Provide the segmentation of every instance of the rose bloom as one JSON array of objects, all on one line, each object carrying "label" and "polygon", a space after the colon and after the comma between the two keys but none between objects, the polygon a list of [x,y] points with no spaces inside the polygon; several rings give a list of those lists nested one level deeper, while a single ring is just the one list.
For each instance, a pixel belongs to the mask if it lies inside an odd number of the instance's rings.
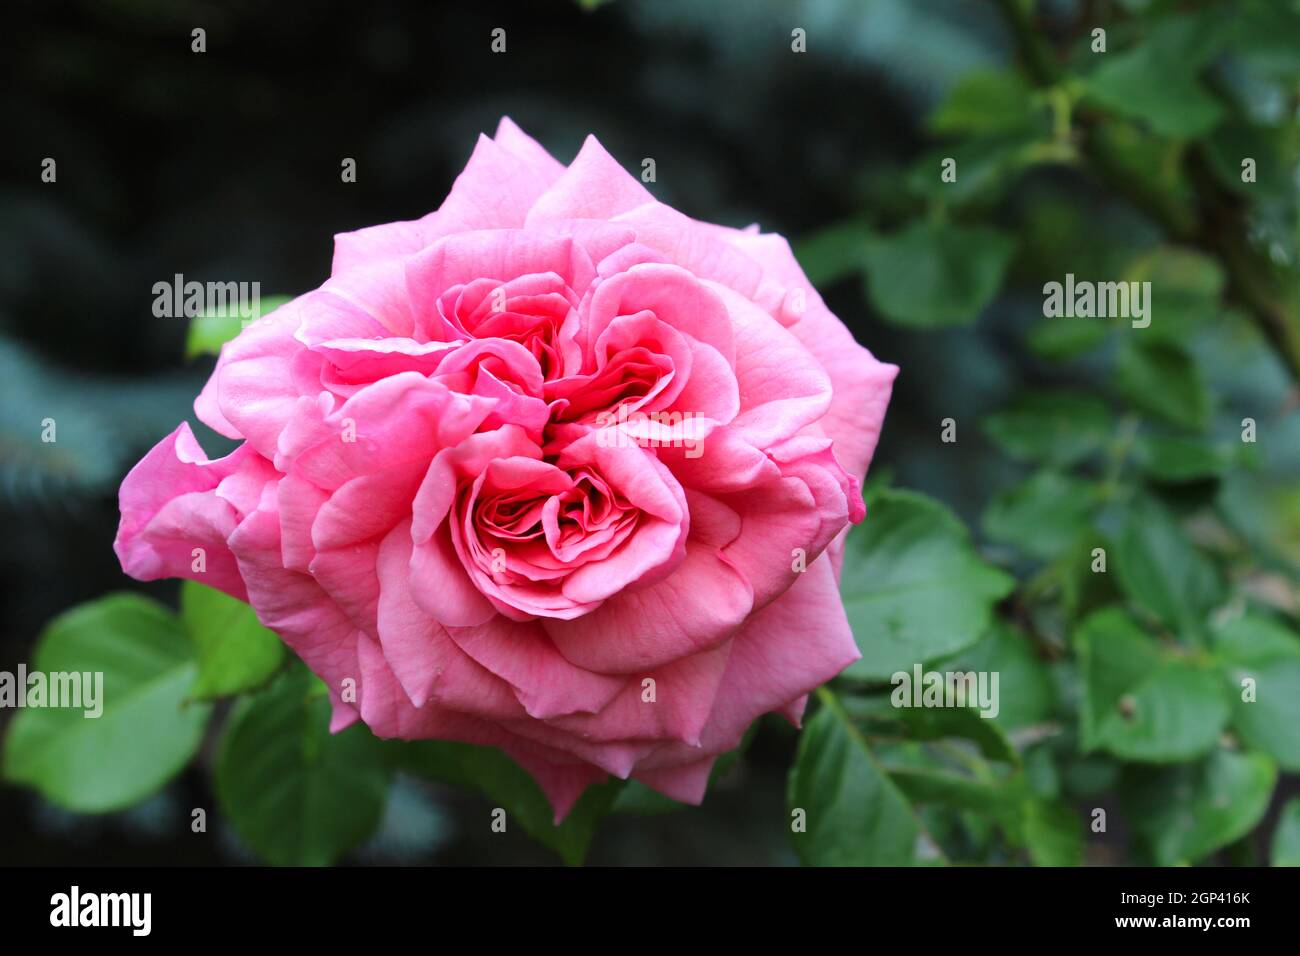
[{"label": "rose bloom", "polygon": [[378,737],[455,740],[501,748],[536,778],[561,820],[588,785],[615,774],[692,804],[702,800],[711,767],[759,715],[775,710],[798,724],[809,692],[859,657],[836,586],[845,530],[865,516],[860,487],[878,437],[897,367],[877,361],[826,308],[780,236],[699,223],[657,201],[590,136],[567,169],[506,118],[492,138],[482,137],[443,205],[428,216],[337,235],[330,279],[254,323],[225,347],[194,408],[201,422],[242,444],[228,457],[209,461],[185,423],[161,442],[125,477],[116,550],[125,571],[140,580],[189,577],[246,601],[330,688],[334,731],[362,719]]}]

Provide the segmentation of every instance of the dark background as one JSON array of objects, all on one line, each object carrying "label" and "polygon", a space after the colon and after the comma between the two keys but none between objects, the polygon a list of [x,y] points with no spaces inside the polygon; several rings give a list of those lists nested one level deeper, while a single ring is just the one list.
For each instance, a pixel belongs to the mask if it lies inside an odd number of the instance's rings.
[{"label": "dark background", "polygon": [[[947,2],[619,1],[588,12],[571,0],[521,3],[199,3],[182,0],[10,4],[0,48],[0,119],[7,147],[0,152],[0,554],[0,669],[15,669],[48,619],[71,604],[132,587],[174,604],[175,582],[143,586],[124,577],[110,548],[117,522],[116,488],[129,465],[185,416],[212,363],[182,361],[186,321],[152,316],[153,284],[178,274],[201,281],[258,281],[263,297],[313,288],[329,274],[332,233],[421,215],[439,205],[480,133],[507,114],[567,163],[590,132],[633,172],[647,156],[657,161],[656,196],[696,218],[742,226],[754,221],[797,240],[875,201],[879,172],[897,167],[920,149],[919,119],[957,74],[1006,57],[1007,41],[989,4]],[[941,497],[966,516],[977,513],[1000,467],[975,435],[940,454],[934,436],[943,415],[993,406],[1026,374],[1003,347],[1005,318],[935,337],[887,326],[871,313],[857,281],[824,289],[830,306],[879,357],[903,366],[874,468]],[[764,725],[747,757],[695,813],[608,820],[589,855],[592,863],[793,863],[780,819],[795,734],[775,720]],[[12,787],[0,788],[0,863],[200,863],[249,861],[229,834],[191,835],[188,808],[214,804],[201,766],[138,809],[105,817],[74,817]],[[405,780],[394,792],[384,829],[352,862],[552,862],[551,854],[519,833],[490,835],[485,800]],[[58,450],[39,442],[41,419],[58,420]],[[790,30],[808,30],[808,54],[790,53]],[[57,159],[57,184],[40,182],[41,160]],[[207,53],[190,52],[192,28],[207,29]],[[507,53],[489,51],[494,27],[507,30]],[[344,157],[357,160],[357,183],[339,181]],[[213,455],[221,450],[207,429],[195,429]]]}]

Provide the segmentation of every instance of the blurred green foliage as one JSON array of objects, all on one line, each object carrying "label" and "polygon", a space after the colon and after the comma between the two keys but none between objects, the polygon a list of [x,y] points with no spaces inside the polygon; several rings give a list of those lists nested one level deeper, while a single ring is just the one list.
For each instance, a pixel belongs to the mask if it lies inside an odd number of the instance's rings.
[{"label": "blurred green foliage", "polygon": [[[1121,859],[1164,865],[1218,860],[1264,862],[1269,851],[1262,830],[1281,772],[1295,772],[1300,726],[1300,594],[1294,513],[1300,501],[1300,217],[1296,201],[1300,169],[1300,6],[1288,3],[1135,3],[1081,6],[1074,21],[1047,31],[1028,0],[998,2],[1018,49],[1014,64],[965,75],[929,116],[934,145],[894,175],[911,199],[810,237],[798,247],[811,275],[836,279],[862,273],[871,305],[886,320],[917,331],[987,322],[1017,300],[1045,308],[1006,345],[1040,366],[1039,380],[972,423],[1010,463],[1008,483],[988,501],[980,520],[988,564],[1016,574],[1016,586],[985,596],[998,601],[993,624],[972,607],[947,626],[937,617],[970,599],[971,556],[956,571],[953,532],[915,523],[891,536],[897,492],[880,492],[869,504],[870,521],[851,534],[842,588],[864,659],[821,694],[825,705],[806,728],[788,799],[814,823],[792,840],[807,863],[1031,862],[1045,864]],[[1014,714],[1012,754],[990,754],[974,720],[949,725],[941,740],[879,726],[887,670],[915,662],[937,671],[998,671],[1002,676],[1000,726]],[[1049,315],[1047,285],[1067,276],[1094,282],[1150,282],[1149,322]],[[881,621],[853,612],[921,553],[934,576],[929,586],[896,588],[899,610]],[[1107,234],[1082,203],[1122,203],[1151,225],[1127,236]],[[1295,807],[1289,804],[1272,841],[1273,862],[1294,864]],[[971,440],[964,407],[953,404],[948,436],[935,441]],[[885,646],[890,660],[864,688],[853,669],[880,657]]]}]

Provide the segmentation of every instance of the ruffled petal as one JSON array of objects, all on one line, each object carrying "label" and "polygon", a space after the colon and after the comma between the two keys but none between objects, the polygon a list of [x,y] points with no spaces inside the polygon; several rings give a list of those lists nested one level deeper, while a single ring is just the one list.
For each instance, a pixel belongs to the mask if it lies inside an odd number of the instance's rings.
[{"label": "ruffled petal", "polygon": [[688,544],[683,561],[669,577],[641,590],[626,590],[611,597],[591,613],[572,620],[543,619],[543,624],[564,657],[582,668],[606,674],[636,674],[718,646],[743,624],[753,605],[753,591],[745,576],[730,565],[714,548]]},{"label": "ruffled petal", "polygon": [[575,159],[559,178],[537,200],[527,215],[526,225],[533,227],[556,221],[576,219],[608,219],[653,200],[642,184],[619,165],[594,136],[588,136]]},{"label": "ruffled petal", "polygon": [[[276,478],[270,464],[246,444],[224,458],[210,461],[195,439],[188,424],[184,423],[152,449],[125,477],[119,493],[121,519],[113,547],[126,573],[142,581],[171,577],[187,578],[219,589],[244,601],[248,598],[246,589],[227,541],[242,519],[251,490]],[[238,475],[240,485],[229,483]]]}]

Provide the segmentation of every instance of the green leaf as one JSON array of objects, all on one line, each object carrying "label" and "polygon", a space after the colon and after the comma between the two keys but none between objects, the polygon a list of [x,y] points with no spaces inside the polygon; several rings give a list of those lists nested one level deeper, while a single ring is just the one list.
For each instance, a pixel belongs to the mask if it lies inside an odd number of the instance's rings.
[{"label": "green leaf", "polygon": [[1271,843],[1270,857],[1271,865],[1279,867],[1300,867],[1300,799],[1291,799],[1282,807]]},{"label": "green leaf", "polygon": [[1016,244],[1008,235],[986,226],[946,225],[928,221],[915,221],[896,234],[877,238],[867,244],[865,261],[871,302],[887,319],[905,326],[928,329],[971,324],[996,295]]},{"label": "green leaf", "polygon": [[1280,4],[1272,0],[1239,0],[1233,6],[1233,29],[1229,40],[1232,57],[1240,60],[1247,69],[1264,77],[1290,82],[1300,70],[1300,11],[1288,4]]},{"label": "green leaf", "polygon": [[1211,750],[1228,718],[1228,705],[1219,680],[1210,669],[1163,651],[1126,613],[1113,607],[1090,614],[1073,634],[1084,686],[1081,702],[1081,744],[1084,752],[1102,749],[1122,759],[1155,763],[1185,761]]},{"label": "green leaf", "polygon": [[1121,590],[1132,602],[1171,629],[1184,640],[1200,639],[1204,634],[1206,616],[1222,599],[1222,583],[1212,563],[1194,547],[1170,512],[1151,496],[1138,496],[1129,507],[1117,545],[1114,564]]},{"label": "green leaf", "polygon": [[205,354],[219,354],[221,347],[240,334],[247,324],[271,312],[292,300],[291,296],[276,295],[260,299],[256,314],[246,317],[236,314],[207,314],[193,318],[188,331],[184,354],[187,360]]},{"label": "green leaf", "polygon": [[1083,861],[1084,835],[1082,822],[1077,812],[1067,804],[1059,801],[1027,800],[1024,806],[1022,824],[1022,836],[1034,865],[1052,867],[1079,867]]},{"label": "green leaf", "polygon": [[22,709],[13,719],[6,739],[4,776],[11,782],[31,785],[56,804],[77,812],[106,812],[130,806],[158,790],[188,763],[198,749],[211,709],[206,705],[187,702],[186,695],[196,673],[191,649],[179,622],[167,608],[136,594],[119,593],[76,607],[51,621],[37,642],[31,670],[49,675],[57,672],[103,673],[97,706],[103,706],[99,718],[86,718],[83,709]]},{"label": "green leaf", "polygon": [[1121,395],[1134,407],[1173,425],[1199,431],[1207,425],[1211,410],[1210,394],[1192,357],[1181,347],[1165,342],[1151,341],[1137,345],[1131,335],[1126,337],[1119,352],[1116,369],[1116,386]]},{"label": "green leaf", "polygon": [[1017,73],[1007,70],[992,71],[974,71],[967,74],[954,86],[947,98],[930,116],[929,125],[932,132],[942,135],[952,133],[995,133],[1022,129],[1033,123],[1035,110],[1031,89]]},{"label": "green leaf", "polygon": [[444,741],[418,741],[408,743],[394,742],[401,769],[425,778],[476,791],[507,812],[507,826],[517,823],[528,834],[553,850],[569,865],[581,865],[599,822],[611,809],[623,785],[621,780],[589,787],[561,824],[555,825],[553,808],[532,776],[498,749]]},{"label": "green leaf", "polygon": [[1132,770],[1125,783],[1127,818],[1142,838],[1156,864],[1166,866],[1196,862],[1246,835],[1258,824],[1267,809],[1277,775],[1276,766],[1267,755],[1217,749],[1198,763],[1157,770]]},{"label": "green leaf", "polygon": [[[865,722],[871,735],[892,734],[921,742],[956,738],[971,741],[985,758],[1019,766],[1020,757],[1004,731],[993,717],[982,717],[972,695],[966,699],[973,702],[965,706],[919,707],[911,705],[912,684],[900,684],[887,696],[853,697],[842,700],[845,711],[853,718]],[[945,663],[944,672],[951,673],[961,669]],[[1002,693],[999,679],[999,699]]]},{"label": "green leaf", "polygon": [[1087,79],[1086,87],[1092,99],[1120,114],[1144,120],[1160,135],[1178,138],[1196,138],[1210,131],[1224,115],[1224,107],[1193,77],[1180,70],[1158,79],[1154,75],[1156,68],[1142,49],[1117,56]]},{"label": "green leaf", "polygon": [[260,687],[277,671],[284,659],[284,645],[275,634],[262,626],[249,605],[218,590],[188,580],[181,583],[181,617],[197,650],[198,674],[191,692],[195,698],[210,698],[242,693]]},{"label": "green leaf", "polygon": [[[1291,164],[1287,160],[1288,152],[1294,149],[1295,125],[1270,127],[1253,124],[1240,117],[1232,117],[1218,128],[1205,142],[1206,155],[1221,184],[1237,193],[1257,199],[1256,193],[1286,201],[1292,199],[1295,190],[1290,177]],[[1255,182],[1244,182],[1242,161],[1248,157],[1255,160]]]},{"label": "green leaf", "polygon": [[1110,327],[1094,318],[1070,317],[1045,317],[1032,326],[1027,337],[1027,345],[1037,355],[1048,360],[1063,361],[1077,357],[1095,349],[1105,342],[1110,332]]},{"label": "green leaf", "polygon": [[848,536],[841,586],[848,619],[863,656],[845,672],[851,677],[867,680],[886,680],[894,673],[970,646],[990,627],[993,606],[1014,588],[1014,578],[984,563],[972,548],[967,530],[943,505],[920,494],[884,489],[869,502],[867,519]]},{"label": "green leaf", "polygon": [[1058,798],[1062,793],[1061,771],[1057,766],[1053,748],[1060,745],[1060,737],[1048,737],[1043,741],[1029,743],[1024,752],[1023,761],[1026,784],[1028,791],[1038,797],[1050,800]]},{"label": "green leaf", "polygon": [[1274,481],[1263,475],[1237,469],[1224,473],[1215,506],[1233,529],[1245,539],[1262,563],[1278,565],[1292,570],[1300,569],[1300,485],[1291,480]]},{"label": "green leaf", "polygon": [[[1277,622],[1258,614],[1249,614],[1222,625],[1215,630],[1213,648],[1222,668],[1232,703],[1233,727],[1245,745],[1269,753],[1285,771],[1300,771],[1300,636]],[[1254,701],[1243,700],[1245,678],[1254,679]]]},{"label": "green leaf", "polygon": [[1120,778],[1123,765],[1112,758],[1099,754],[1085,756],[1077,755],[1070,758],[1063,769],[1061,780],[1064,793],[1074,800],[1097,800],[1114,791]]},{"label": "green leaf", "polygon": [[981,424],[983,432],[1002,452],[1019,461],[1066,467],[1086,459],[1101,449],[1110,438],[1114,427],[1113,417],[1102,400],[1083,393],[1064,391],[1027,393],[1017,397],[1012,403],[984,418]]},{"label": "green leaf", "polygon": [[1085,90],[1091,99],[1119,114],[1143,120],[1161,135],[1177,138],[1196,138],[1210,131],[1225,114],[1223,105],[1209,93],[1197,77],[1196,72],[1226,39],[1226,33],[1220,29],[1216,35],[1215,24],[1206,18],[1185,16],[1150,23],[1151,37],[1135,48],[1121,53],[1107,53],[1099,67],[1084,80]]},{"label": "green leaf", "polygon": [[[980,202],[994,202],[1001,198],[1019,175],[1041,156],[1044,147],[1037,134],[1029,131],[978,137],[950,144],[928,151],[912,165],[906,179],[908,189],[920,198],[957,205]],[[951,168],[953,178],[945,179],[943,173]]]},{"label": "green leaf", "polygon": [[973,671],[999,674],[999,713],[992,721],[1004,728],[1015,728],[1027,726],[1046,720],[1054,710],[1056,694],[1047,665],[1040,659],[1031,641],[1021,631],[1002,621],[996,621],[981,640],[955,657],[944,660],[942,666],[945,671]]},{"label": "green leaf", "polygon": [[984,717],[976,707],[963,707],[923,708],[900,708],[900,712],[912,738],[920,740],[937,740],[953,738],[967,739],[974,743],[985,757],[1019,766],[1020,756],[993,717]]},{"label": "green leaf", "polygon": [[1144,337],[1178,343],[1188,340],[1198,328],[1217,317],[1221,309],[1220,297],[1225,283],[1224,271],[1212,257],[1191,250],[1169,246],[1161,246],[1139,257],[1128,269],[1123,277],[1123,282],[1150,282],[1150,295],[1146,297],[1149,310],[1150,325],[1142,330]]},{"label": "green leaf", "polygon": [[1107,554],[1112,550],[1110,539],[1100,533],[1086,540],[1082,540],[1055,560],[1042,574],[1055,581],[1056,589],[1042,594],[1036,605],[1045,607],[1051,613],[1058,611],[1068,622],[1076,621],[1090,611],[1122,599],[1114,583],[1116,575],[1099,569],[1099,550]]},{"label": "green leaf", "polygon": [[1007,785],[997,778],[983,779],[947,770],[924,767],[889,767],[889,778],[911,804],[926,806],[932,805],[972,811],[991,818],[1001,825],[1014,829],[1018,826],[1020,806],[1023,795],[1023,779],[1017,777]]},{"label": "green leaf", "polygon": [[[1123,182],[1128,195],[1162,196],[1163,213],[1178,232],[1193,229],[1196,221],[1196,188],[1184,161],[1185,143],[1158,135],[1141,122],[1118,117],[1112,121],[1093,123],[1088,131],[1089,153],[1103,163],[1112,182]],[[1101,241],[1118,245],[1124,254],[1107,260],[1107,267],[1094,274],[1110,275],[1123,270],[1133,254],[1157,242],[1161,235],[1146,222],[1126,215],[1118,221],[1127,223],[1126,235],[1117,235],[1112,228]],[[1095,211],[1089,219],[1094,229],[1100,223]]]},{"label": "green leaf", "polygon": [[216,789],[223,811],[236,833],[264,860],[276,866],[328,866],[370,836],[382,820],[391,776],[383,747],[364,725],[358,723],[337,734],[329,734],[330,706],[325,686],[304,667],[294,666],[258,694],[241,699],[233,711],[222,742],[216,768]]},{"label": "green leaf", "polygon": [[[807,723],[800,738],[797,757],[789,779],[788,802],[791,815],[792,843],[804,864],[830,866],[901,866],[916,863],[919,848],[926,849],[920,822],[832,694],[819,694],[825,703]],[[796,831],[801,810],[806,832]]]},{"label": "green leaf", "polygon": [[1046,560],[1064,552],[1086,535],[1091,527],[1091,518],[1099,500],[1097,488],[1093,482],[1055,471],[1046,470],[1037,473],[1021,483],[1007,488],[994,497],[983,514],[982,525],[984,533],[990,540],[1012,545],[1030,556]]},{"label": "green leaf", "polygon": [[847,276],[861,271],[864,266],[867,244],[874,234],[864,222],[847,222],[826,228],[804,239],[795,245],[794,252],[810,283],[816,286],[832,283]]},{"label": "green leaf", "polygon": [[1137,440],[1134,449],[1134,456],[1143,472],[1154,481],[1172,484],[1198,481],[1216,477],[1224,472],[1232,461],[1232,454],[1229,450],[1198,438],[1144,435]]},{"label": "green leaf", "polygon": [[959,811],[1000,827],[1012,847],[1026,847],[1037,865],[1078,865],[1082,855],[1082,832],[1078,816],[1065,804],[1041,799],[1033,794],[1026,776],[1020,772],[999,776],[977,766],[969,774],[910,760],[903,764],[888,766],[890,778],[904,795],[924,813]]}]

